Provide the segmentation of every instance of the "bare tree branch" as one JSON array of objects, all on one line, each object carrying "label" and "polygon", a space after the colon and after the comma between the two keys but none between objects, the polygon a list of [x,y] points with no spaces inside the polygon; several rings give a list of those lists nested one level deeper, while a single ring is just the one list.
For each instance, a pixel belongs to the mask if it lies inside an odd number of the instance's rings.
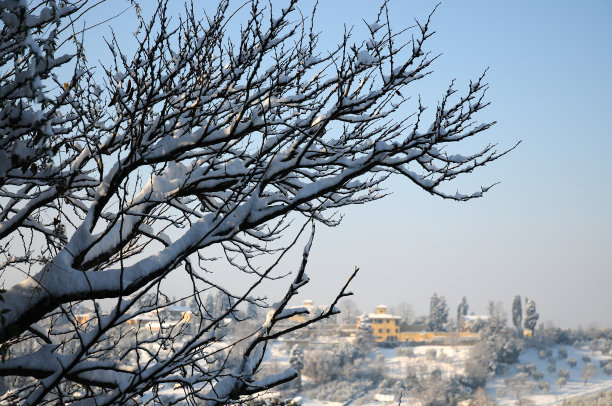
[{"label": "bare tree branch", "polygon": [[[385,196],[382,185],[389,176],[402,176],[421,189],[443,198],[463,201],[482,196],[492,185],[468,193],[448,193],[442,185],[502,157],[515,147],[498,151],[494,142],[464,155],[452,151],[467,139],[486,134],[494,122],[477,123],[475,115],[488,105],[484,73],[461,93],[453,82],[430,114],[418,99],[410,100],[412,82],[428,77],[435,59],[426,49],[433,14],[413,26],[394,31],[384,2],[374,22],[366,22],[369,35],[354,44],[350,28],[332,50],[320,50],[312,17],[304,17],[296,0],[288,0],[280,11],[249,0],[232,12],[228,1],[220,1],[214,13],[201,16],[189,5],[177,20],[170,19],[167,1],[161,0],[149,21],[141,16],[138,4],[132,2],[139,19],[136,51],[128,57],[114,34],[106,40],[112,57],[96,68],[87,62],[87,44],[77,35],[91,27],[76,25],[84,16],[105,2],[39,0],[31,3],[13,2],[2,13],[4,25],[0,29],[0,231],[0,275],[22,280],[0,291],[0,377],[11,380],[11,390],[0,397],[1,403],[79,403],[113,404],[166,402],[160,392],[163,385],[177,385],[182,391],[178,399],[225,404],[293,379],[295,370],[261,379],[257,376],[269,341],[336,314],[338,301],[346,295],[357,268],[324,312],[310,315],[308,321],[292,324],[287,319],[308,310],[288,308],[289,302],[308,281],[305,270],[314,235],[314,223],[336,226],[342,217],[336,215],[344,206],[367,203]],[[255,295],[267,282],[288,276],[276,268],[310,223],[313,231],[285,294],[275,305]],[[169,298],[165,284],[169,277],[182,274],[190,281],[181,300]],[[250,285],[242,290],[218,277],[236,272]],[[265,323],[245,313],[245,305],[268,310]],[[229,21],[244,18],[237,35],[227,33]],[[73,69],[70,79],[56,76],[61,67]],[[247,326],[240,336],[231,326],[236,324]],[[285,238],[297,228],[295,239]]]}]

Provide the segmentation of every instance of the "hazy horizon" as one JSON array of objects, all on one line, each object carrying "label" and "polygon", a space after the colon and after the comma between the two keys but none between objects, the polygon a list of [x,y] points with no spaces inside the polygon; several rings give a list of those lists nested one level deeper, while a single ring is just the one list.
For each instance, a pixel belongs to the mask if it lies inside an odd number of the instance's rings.
[{"label": "hazy horizon", "polygon": [[[369,309],[379,303],[390,305],[404,301],[412,304],[417,314],[427,314],[431,294],[435,291],[446,296],[452,312],[464,294],[475,313],[486,313],[489,300],[502,301],[508,314],[515,293],[535,300],[541,321],[571,327],[594,324],[612,327],[612,296],[608,290],[612,283],[612,255],[610,232],[612,225],[611,171],[608,156],[612,146],[611,132],[604,121],[610,106],[612,55],[605,51],[612,36],[612,3],[532,2],[498,3],[474,2],[441,3],[431,22],[436,32],[429,47],[433,54],[442,53],[427,84],[432,92],[425,95],[431,107],[453,77],[459,90],[489,66],[487,99],[491,104],[480,120],[497,120],[487,139],[499,142],[501,150],[522,139],[520,147],[501,160],[448,186],[466,193],[480,186],[500,181],[483,199],[459,203],[428,196],[400,179],[392,179],[387,186],[393,195],[365,207],[349,208],[341,226],[330,232],[319,227],[319,238],[314,245],[310,267],[313,300],[323,300],[322,290],[327,284],[320,281],[332,270],[347,274],[354,264],[362,268],[353,288],[359,302]],[[392,24],[398,28],[406,19],[423,18],[434,3],[422,1],[408,4],[390,2]],[[364,11],[352,6],[342,19]],[[322,29],[331,26],[320,21]]]}]

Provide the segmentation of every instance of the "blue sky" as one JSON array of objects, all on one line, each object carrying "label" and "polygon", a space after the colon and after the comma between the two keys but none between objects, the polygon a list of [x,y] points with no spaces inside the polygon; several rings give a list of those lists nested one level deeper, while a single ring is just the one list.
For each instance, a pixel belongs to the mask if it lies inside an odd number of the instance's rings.
[{"label": "blue sky", "polygon": [[[435,72],[417,87],[425,102],[433,108],[452,78],[460,89],[488,68],[490,107],[478,118],[499,122],[475,146],[498,141],[502,150],[522,139],[521,145],[506,158],[450,185],[450,190],[471,191],[482,185],[501,182],[482,199],[460,204],[429,196],[402,179],[391,179],[386,185],[393,195],[372,204],[348,209],[342,225],[334,229],[319,228],[311,256],[309,275],[313,281],[300,296],[325,303],[356,264],[362,269],[352,288],[362,311],[380,304],[412,303],[417,314],[427,313],[430,294],[435,291],[446,296],[453,313],[457,302],[465,294],[474,313],[485,313],[489,300],[502,301],[508,312],[515,293],[535,299],[542,320],[565,326],[612,325],[612,237],[612,186],[609,154],[612,149],[611,129],[606,118],[611,110],[612,34],[612,2],[541,1],[535,2],[446,1],[440,4],[433,18],[434,36],[427,47],[434,54],[442,54],[433,67]],[[316,23],[321,33],[321,49],[329,48],[340,39],[344,23],[355,26],[356,40],[363,29],[363,19],[370,21],[378,9],[378,1],[335,0],[321,2]],[[396,0],[389,3],[392,26],[397,29],[425,18],[437,2]],[[123,42],[128,43],[136,24],[131,13],[126,14],[87,33],[86,39],[97,49],[110,24]],[[125,0],[111,0],[113,13],[128,5]],[[104,11],[88,18],[88,24],[104,16]],[[309,12],[311,2],[304,2],[303,13]],[[169,2],[179,8],[184,2]],[[275,7],[286,3],[274,0]]]},{"label": "blue sky", "polygon": [[[350,247],[344,252],[364,269],[354,288],[360,302],[368,306],[398,298],[413,304],[418,313],[426,312],[429,298],[433,290],[446,295],[452,308],[465,293],[475,312],[485,312],[488,300],[502,300],[508,310],[514,294],[526,295],[535,300],[543,319],[562,325],[612,325],[612,295],[608,292],[612,281],[612,240],[609,235],[612,224],[611,170],[608,157],[612,144],[610,129],[605,119],[610,109],[612,55],[609,51],[609,42],[612,37],[612,3],[538,2],[469,2],[442,2],[434,16],[433,26],[437,33],[430,43],[431,51],[442,54],[429,81],[431,93],[425,96],[431,100],[437,99],[450,79],[456,78],[459,87],[488,67],[489,99],[492,104],[481,118],[499,121],[489,134],[503,147],[522,139],[522,144],[508,157],[457,183],[458,188],[501,181],[484,199],[464,203],[451,203],[425,195],[399,179],[388,184],[394,195],[369,207],[351,210],[342,227],[334,232],[347,238]],[[395,2],[390,3],[394,25],[424,16],[433,2]],[[391,287],[379,296],[369,292],[371,286]],[[320,256],[321,268],[334,256],[330,252]],[[348,7],[351,17],[366,8]],[[347,1],[333,3],[340,8]]]}]

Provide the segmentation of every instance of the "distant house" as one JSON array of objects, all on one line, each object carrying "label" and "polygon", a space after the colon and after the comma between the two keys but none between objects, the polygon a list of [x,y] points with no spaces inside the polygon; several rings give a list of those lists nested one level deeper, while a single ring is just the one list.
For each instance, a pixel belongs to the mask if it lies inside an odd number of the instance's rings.
[{"label": "distant house", "polygon": [[96,312],[93,307],[88,306],[83,302],[71,306],[71,313],[66,313],[66,316],[72,319],[78,325],[82,326],[87,324],[96,317]]},{"label": "distant house", "polygon": [[192,309],[186,306],[170,305],[162,310],[168,314],[170,320],[179,321],[187,323],[191,321],[193,317]]},{"label": "distant house", "polygon": [[[375,308],[375,313],[371,313],[367,314],[367,318],[369,318],[372,328],[372,332],[376,342],[395,342],[400,341],[400,323],[401,317],[389,314],[387,311],[388,307],[384,305],[380,305]],[[364,314],[357,319],[356,327],[359,328],[362,319],[366,319]]]},{"label": "distant house", "polygon": [[159,331],[160,329],[159,317],[155,311],[150,312],[138,314],[126,321],[126,325],[131,326],[147,327],[153,331]]},{"label": "distant house", "polygon": [[[301,323],[306,321],[315,316],[327,310],[327,306],[315,306],[312,300],[307,299],[303,301],[303,306],[289,306],[285,308],[286,311],[293,310],[297,310],[304,309],[308,311],[308,313],[297,314],[290,317],[289,321],[297,323]],[[333,322],[337,319],[333,316],[326,320]]]},{"label": "distant house", "polygon": [[192,327],[191,325],[195,320],[191,309],[185,306],[171,305],[169,306],[148,312],[139,314],[126,321],[126,325],[136,325],[147,329],[153,332],[157,332],[164,328],[169,328],[183,324],[187,327],[188,333]]}]

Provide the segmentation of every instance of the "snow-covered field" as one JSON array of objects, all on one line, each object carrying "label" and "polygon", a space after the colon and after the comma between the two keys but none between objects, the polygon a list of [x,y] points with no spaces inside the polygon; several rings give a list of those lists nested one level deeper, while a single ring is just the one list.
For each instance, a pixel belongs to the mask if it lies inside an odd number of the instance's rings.
[{"label": "snow-covered field", "polygon": [[463,373],[465,362],[470,350],[471,346],[452,346],[430,345],[425,345],[412,348],[414,354],[411,356],[400,355],[396,349],[378,349],[373,353],[385,356],[385,365],[387,370],[387,374],[396,378],[404,378],[411,367],[418,375],[429,373],[438,368],[441,371],[443,376],[451,376]]},{"label": "snow-covered field", "polygon": [[[612,376],[606,375],[602,369],[600,362],[612,358],[592,350],[587,346],[578,347],[554,345],[543,349],[530,348],[523,350],[518,363],[508,367],[503,373],[489,379],[486,389],[488,394],[495,399],[500,406],[508,406],[517,404],[518,396],[532,401],[536,405],[548,406],[559,405],[564,399],[612,390]],[[366,356],[372,363],[384,361],[384,375],[392,378],[403,379],[410,373],[421,377],[430,376],[432,371],[439,370],[443,376],[450,377],[463,374],[465,363],[470,354],[471,346],[422,345],[424,346],[389,348],[375,348]],[[380,395],[378,401],[374,398],[376,394],[364,389],[364,393],[352,402],[332,402],[308,397],[301,393],[294,395],[300,397],[302,406],[347,406],[351,404],[362,406],[390,406],[399,404],[397,400],[386,400]],[[265,369],[267,373],[279,372],[289,367],[289,344],[278,341],[270,345],[266,354]],[[522,390],[512,386],[512,379],[521,373],[528,377],[523,383]],[[405,393],[401,404],[419,406],[418,400],[409,397]],[[594,373],[588,377],[586,384],[583,372],[589,363],[595,366]],[[170,396],[176,389],[167,387],[164,392]],[[319,346],[315,344],[305,350],[314,350]],[[566,377],[564,382],[559,382],[560,375]],[[281,396],[277,393],[270,393],[268,396]],[[304,377],[304,382],[309,382],[308,378]]]},{"label": "snow-covered field", "polygon": [[[549,386],[549,393],[543,395],[537,387],[535,393],[525,396],[537,405],[549,406],[558,404],[567,398],[605,391],[612,390],[612,376],[606,375],[600,367],[600,361],[611,357],[603,355],[598,351],[592,351],[586,346],[579,348],[571,346],[553,346],[549,348],[553,354],[551,358],[543,359],[538,356],[538,351],[532,348],[524,351],[519,358],[519,365],[534,363],[537,369],[543,373],[542,381],[547,382]],[[504,376],[497,376],[488,383],[487,388],[490,394],[496,398],[500,406],[516,405],[516,398],[512,397],[506,389],[505,381],[517,374],[516,366],[511,366]],[[594,376],[585,384],[582,374],[589,358],[596,367]],[[569,377],[561,388],[556,383],[561,369],[569,372]],[[567,353],[567,359],[558,359],[559,348],[564,348]],[[556,372],[546,371],[554,360]],[[568,358],[576,361],[576,365],[572,367],[568,362]]]}]

